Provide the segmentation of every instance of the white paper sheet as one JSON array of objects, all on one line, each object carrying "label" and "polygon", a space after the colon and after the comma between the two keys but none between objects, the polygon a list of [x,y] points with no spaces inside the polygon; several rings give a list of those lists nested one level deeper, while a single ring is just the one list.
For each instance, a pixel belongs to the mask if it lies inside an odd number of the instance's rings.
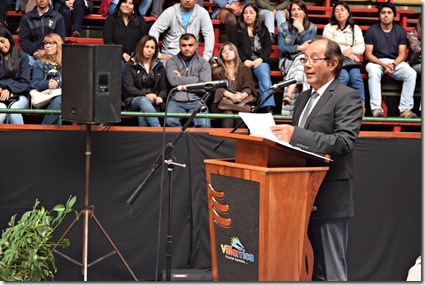
[{"label": "white paper sheet", "polygon": [[255,136],[265,138],[285,146],[320,158],[328,161],[332,161],[332,160],[323,156],[301,149],[302,148],[295,147],[290,144],[286,142],[281,141],[273,134],[270,127],[276,125],[273,117],[271,113],[253,113],[239,112],[240,116],[249,129],[252,136]]}]

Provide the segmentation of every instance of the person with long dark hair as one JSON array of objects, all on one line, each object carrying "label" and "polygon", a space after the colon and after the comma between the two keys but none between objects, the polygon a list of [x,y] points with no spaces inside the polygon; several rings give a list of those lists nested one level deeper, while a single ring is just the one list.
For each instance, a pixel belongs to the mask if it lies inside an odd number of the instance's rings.
[{"label": "person with long dark hair", "polygon": [[[23,109],[28,107],[28,93],[31,87],[30,78],[30,68],[28,55],[18,49],[10,31],[4,27],[0,26],[0,108]],[[2,113],[0,116],[0,123],[4,123],[9,116],[9,122],[13,124],[22,124],[24,123],[22,114],[8,114]]]},{"label": "person with long dark hair", "polygon": [[[267,29],[259,19],[259,9],[255,4],[249,3],[243,8],[241,17],[239,17],[237,27],[235,30],[233,37],[229,37],[237,47],[239,55],[243,63],[250,68],[251,68],[254,75],[258,80],[259,85],[260,101],[264,100],[272,91],[271,89],[267,92],[264,91],[272,85],[270,74],[270,66],[268,62],[271,52],[271,45],[270,36]],[[272,95],[260,108],[259,112],[274,112],[275,101]]]},{"label": "person with long dark hair", "polygon": [[[250,108],[254,104],[257,98],[257,93],[250,68],[245,65],[241,62],[237,49],[231,42],[226,42],[222,44],[218,53],[218,66],[212,70],[212,80],[228,80],[229,83],[227,88],[219,88],[215,91],[213,101],[211,105],[211,111],[214,113],[236,114],[243,110],[239,109],[246,106],[248,112]],[[232,128],[239,123],[237,119],[222,119],[222,127],[227,128]],[[230,100],[235,105],[234,108],[226,104],[221,104],[220,100]]]},{"label": "person with long dark hair", "polygon": [[[128,108],[132,111],[139,111],[147,113],[157,112],[161,110],[161,106],[166,98],[167,94],[167,85],[166,72],[162,62],[158,60],[159,47],[155,37],[148,35],[144,35],[137,45],[135,54],[128,63],[126,68],[124,85],[128,94],[122,98]],[[139,117],[139,126],[145,126],[160,127],[160,123],[157,117]]]},{"label": "person with long dark hair", "polygon": [[[45,51],[45,55],[37,60],[33,66],[32,83],[33,87],[38,91],[43,91],[48,89],[52,90],[61,88],[62,82],[61,69],[62,71],[62,46],[63,42],[61,37],[58,34],[52,33],[47,35],[46,35],[43,42]],[[43,119],[42,124],[51,125],[61,125],[60,115],[50,115],[46,114]],[[53,98],[46,108],[50,110],[61,110],[61,97],[60,95]]]},{"label": "person with long dark hair", "polygon": [[[329,22],[325,27],[323,33],[323,37],[330,39],[338,43],[341,49],[342,53],[345,57],[360,63],[360,56],[365,51],[365,45],[363,35],[359,26],[355,24],[349,7],[347,3],[342,1],[335,4],[333,8],[332,15]],[[361,76],[360,67],[344,67],[344,65],[339,78],[340,82],[345,85],[349,85],[358,91],[362,100],[363,110],[363,116],[365,113],[365,96],[364,83]]]},{"label": "person with long dark hair", "polygon": [[305,49],[314,41],[317,33],[317,29],[315,25],[309,21],[307,7],[305,3],[301,0],[292,0],[289,6],[289,18],[287,22],[283,22],[278,31],[278,44],[281,60],[279,65],[285,79],[295,78],[298,82],[289,86],[284,89],[283,107],[290,104],[293,108],[293,95],[298,84],[303,84],[303,91],[309,88],[308,84],[306,83],[303,64],[300,62],[300,58],[303,58]]},{"label": "person with long dark hair", "polygon": [[[143,17],[139,13],[137,0],[120,0],[115,8],[113,14],[109,15],[104,24],[103,29],[103,39],[105,44],[116,44],[122,46],[122,56],[121,67],[122,77],[124,80],[125,66],[130,59],[135,50],[138,43],[141,38],[148,33],[148,27]],[[126,91],[122,83],[121,93],[125,93]]]}]

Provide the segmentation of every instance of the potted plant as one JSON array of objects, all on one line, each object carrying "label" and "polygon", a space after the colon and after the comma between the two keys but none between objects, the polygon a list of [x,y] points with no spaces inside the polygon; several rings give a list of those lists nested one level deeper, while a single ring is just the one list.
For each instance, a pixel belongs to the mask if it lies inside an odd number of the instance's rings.
[{"label": "potted plant", "polygon": [[[53,280],[57,269],[55,265],[55,258],[51,249],[56,243],[51,241],[53,232],[60,224],[68,213],[75,212],[77,219],[79,214],[72,208],[76,201],[76,196],[70,196],[65,205],[59,204],[54,206],[52,210],[48,211],[42,206],[38,208],[40,202],[36,199],[33,209],[24,213],[19,221],[16,223],[16,214],[12,216],[7,228],[2,231],[2,235],[0,241],[0,280],[9,281],[43,281],[49,278]],[[63,239],[58,245],[64,248],[69,247],[69,239]]]}]

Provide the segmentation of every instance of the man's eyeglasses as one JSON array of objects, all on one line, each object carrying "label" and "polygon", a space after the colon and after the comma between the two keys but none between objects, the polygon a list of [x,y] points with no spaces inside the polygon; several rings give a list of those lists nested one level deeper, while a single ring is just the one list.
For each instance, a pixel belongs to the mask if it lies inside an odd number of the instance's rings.
[{"label": "man's eyeglasses", "polygon": [[57,44],[57,43],[53,41],[51,42],[45,42],[43,43],[45,47],[46,46],[53,46]]},{"label": "man's eyeglasses", "polygon": [[308,62],[315,64],[317,64],[319,61],[324,60],[329,60],[329,58],[325,57],[327,58],[311,58],[307,59],[305,58],[301,58],[300,61],[302,64],[306,64]]}]

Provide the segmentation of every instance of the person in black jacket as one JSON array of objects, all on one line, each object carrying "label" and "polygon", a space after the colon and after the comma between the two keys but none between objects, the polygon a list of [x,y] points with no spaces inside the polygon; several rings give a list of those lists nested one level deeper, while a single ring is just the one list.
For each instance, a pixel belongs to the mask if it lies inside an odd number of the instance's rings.
[{"label": "person in black jacket", "polygon": [[[82,29],[82,24],[84,19],[84,15],[87,14],[93,13],[93,8],[94,4],[93,4],[92,0],[54,0],[54,9],[60,13],[61,13],[64,18],[66,34],[66,36],[81,37]],[[73,31],[71,35],[71,30]]]},{"label": "person in black jacket", "polygon": [[[272,85],[270,74],[270,66],[268,62],[271,52],[271,43],[268,31],[264,25],[259,19],[259,8],[254,4],[251,3],[246,5],[242,11],[242,15],[238,20],[238,24],[233,36],[229,38],[235,45],[238,49],[239,54],[242,61],[245,65],[252,69],[253,73],[258,80],[259,86],[260,102],[266,98],[272,91],[265,92],[265,90]],[[273,112],[275,105],[275,101],[272,95],[260,108],[260,112]]]},{"label": "person in black jacket", "polygon": [[24,14],[20,20],[19,29],[19,44],[24,52],[30,55],[30,66],[34,66],[35,60],[45,55],[45,52],[43,42],[44,38],[47,34],[54,33],[59,34],[64,41],[65,39],[65,25],[63,16],[58,12],[53,10],[49,5],[49,0],[35,0],[36,6],[29,12]]},{"label": "person in black jacket", "polygon": [[[0,108],[21,109],[28,108],[28,100],[27,96],[31,86],[30,79],[30,72],[29,59],[27,54],[21,51],[19,51],[9,30],[4,27],[0,27]],[[11,114],[9,115],[4,113],[0,115],[0,123],[4,123],[7,117],[9,116],[9,122],[13,124],[22,124],[24,123],[22,114]]]},{"label": "person in black jacket", "polygon": [[121,90],[122,96],[126,96],[126,91],[124,87],[124,75],[126,66],[133,54],[139,41],[143,36],[148,34],[148,27],[143,17],[139,13],[138,5],[137,1],[129,0],[120,0],[115,8],[113,14],[109,15],[104,24],[103,29],[103,39],[105,44],[114,44],[122,46],[121,70],[122,74],[122,86]]},{"label": "person in black jacket", "polygon": [[[135,56],[131,58],[126,67],[124,83],[127,93],[122,98],[128,108],[132,111],[139,111],[149,113],[157,112],[161,110],[161,106],[167,95],[167,80],[164,65],[158,60],[159,46],[154,36],[145,35],[139,42],[136,48]],[[139,126],[144,126],[161,127],[157,117],[139,117]]]}]

